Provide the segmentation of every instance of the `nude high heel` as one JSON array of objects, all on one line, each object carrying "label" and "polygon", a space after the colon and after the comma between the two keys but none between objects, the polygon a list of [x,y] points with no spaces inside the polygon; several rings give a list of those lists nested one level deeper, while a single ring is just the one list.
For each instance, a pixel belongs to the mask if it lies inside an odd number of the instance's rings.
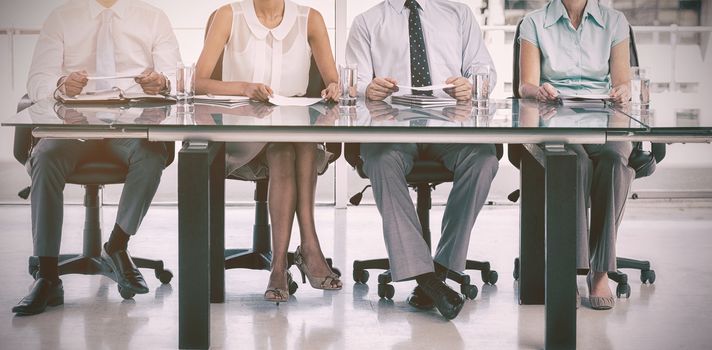
[{"label": "nude high heel", "polygon": [[291,284],[293,280],[291,273],[287,269],[286,273],[287,275],[287,290],[280,288],[268,288],[264,293],[263,297],[265,301],[275,302],[278,306],[280,302],[288,302],[289,294],[288,288]]},{"label": "nude high heel", "polygon": [[302,278],[302,282],[305,283],[307,278],[311,286],[316,289],[331,290],[338,290],[342,288],[342,285],[339,276],[333,272],[330,272],[327,276],[321,277],[314,276],[309,270],[306,264],[304,257],[301,252],[301,247],[298,245],[294,254],[294,262],[300,271]]}]

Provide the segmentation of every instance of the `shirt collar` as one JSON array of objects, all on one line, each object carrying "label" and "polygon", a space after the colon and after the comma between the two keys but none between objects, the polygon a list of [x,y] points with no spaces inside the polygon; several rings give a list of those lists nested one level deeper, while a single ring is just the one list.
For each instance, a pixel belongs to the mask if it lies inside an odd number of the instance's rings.
[{"label": "shirt collar", "polygon": [[[555,0],[550,2],[547,6],[544,27],[547,28],[553,25],[563,18],[570,19],[561,0]],[[593,18],[594,22],[601,27],[605,28],[599,3],[595,0],[588,0],[583,15],[583,19],[589,17]]]},{"label": "shirt collar", "polygon": [[[389,5],[397,12],[401,15],[406,8],[405,4],[406,0],[388,0]],[[429,6],[429,2],[426,0],[417,0],[418,3],[422,11],[426,11],[427,10]]]},{"label": "shirt collar", "polygon": [[[123,18],[125,14],[127,5],[127,0],[118,0],[113,6],[109,7],[114,13],[118,18]],[[95,0],[87,0],[89,4],[90,14],[92,18],[95,18],[101,14],[106,8],[100,4]]]},{"label": "shirt collar", "polygon": [[253,0],[246,0],[241,3],[242,8],[244,12],[246,21],[252,33],[260,40],[264,40],[269,33],[271,32],[275,39],[282,40],[288,35],[297,19],[297,11],[296,4],[289,0],[285,1],[285,7],[282,21],[278,26],[272,29],[269,29],[260,22],[255,10]]}]

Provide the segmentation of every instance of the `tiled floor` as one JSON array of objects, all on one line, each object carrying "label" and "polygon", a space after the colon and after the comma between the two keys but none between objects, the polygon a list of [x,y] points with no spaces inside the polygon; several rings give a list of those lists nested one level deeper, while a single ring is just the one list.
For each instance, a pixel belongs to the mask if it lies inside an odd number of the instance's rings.
[{"label": "tiled floor", "polygon": [[[303,284],[289,302],[276,306],[261,300],[268,276],[266,272],[234,270],[226,271],[227,303],[212,305],[211,345],[218,349],[527,349],[543,348],[543,306],[518,306],[516,300],[516,285],[512,278],[512,261],[518,249],[518,208],[514,206],[487,206],[477,221],[470,249],[470,258],[489,258],[500,277],[496,286],[482,286],[478,273],[473,273],[473,279],[480,288],[480,295],[473,301],[469,301],[458,318],[451,322],[444,321],[436,312],[417,312],[404,302],[414,282],[397,283],[394,301],[379,300],[376,294],[376,272],[367,285],[355,285],[351,279],[352,260],[384,256],[385,252],[377,209],[371,205],[344,210],[322,207],[317,208],[318,227],[326,253],[333,258],[345,277],[344,290],[337,292],[322,292]],[[658,277],[654,285],[641,285],[637,273],[630,273],[632,292],[631,299],[621,299],[612,311],[593,311],[585,307],[578,311],[578,347],[584,349],[709,349],[712,343],[712,257],[712,202],[654,202],[632,201],[620,230],[619,255],[650,258]],[[31,251],[29,206],[1,206],[0,214],[0,349],[153,349],[176,348],[178,344],[177,278],[169,285],[161,285],[148,270],[144,273],[152,291],[125,302],[121,299],[113,282],[104,277],[75,275],[64,276],[65,304],[34,317],[15,317],[9,310],[24,295],[31,280],[27,273],[26,260]],[[162,257],[170,269],[177,270],[177,209],[170,207],[152,207],[139,234],[130,244],[133,256]],[[250,207],[231,207],[227,214],[227,243],[231,248],[250,244],[253,213]],[[70,205],[66,210],[63,252],[81,250],[82,208]],[[111,228],[116,207],[105,207],[105,228]],[[442,216],[443,206],[432,210],[434,231]],[[581,278],[578,285],[583,296],[587,294]],[[291,248],[299,244],[295,233]]]}]

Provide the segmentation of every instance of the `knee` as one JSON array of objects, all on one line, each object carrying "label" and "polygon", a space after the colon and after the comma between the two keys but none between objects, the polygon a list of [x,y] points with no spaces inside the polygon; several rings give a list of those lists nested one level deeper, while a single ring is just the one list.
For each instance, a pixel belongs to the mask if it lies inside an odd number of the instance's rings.
[{"label": "knee", "polygon": [[30,174],[34,176],[39,173],[58,173],[63,170],[62,153],[53,149],[47,149],[49,150],[44,150],[33,153],[29,160],[30,167],[29,168]]},{"label": "knee", "polygon": [[626,167],[628,164],[628,160],[630,156],[630,150],[626,151],[620,149],[605,147],[600,153],[597,157],[598,163],[603,164],[607,164],[613,167]]},{"label": "knee", "polygon": [[266,152],[268,164],[270,171],[270,177],[288,175],[293,171],[296,158],[296,153],[295,149],[291,144],[281,143],[272,143],[267,146]]},{"label": "knee", "polygon": [[140,164],[142,170],[148,173],[161,174],[167,165],[168,153],[166,146],[162,143],[147,142],[144,147],[140,147],[134,158],[134,163]]},{"label": "knee", "polygon": [[485,150],[487,151],[477,152],[473,151],[460,154],[458,163],[461,168],[466,170],[472,170],[475,175],[483,174],[493,179],[498,171],[499,165],[499,161],[494,150]]},{"label": "knee", "polygon": [[391,151],[378,151],[376,152],[368,152],[362,156],[364,162],[363,166],[364,172],[370,177],[368,178],[383,176],[390,176],[394,174],[400,174],[404,176],[411,169],[407,169],[406,163],[402,155],[397,152]]}]

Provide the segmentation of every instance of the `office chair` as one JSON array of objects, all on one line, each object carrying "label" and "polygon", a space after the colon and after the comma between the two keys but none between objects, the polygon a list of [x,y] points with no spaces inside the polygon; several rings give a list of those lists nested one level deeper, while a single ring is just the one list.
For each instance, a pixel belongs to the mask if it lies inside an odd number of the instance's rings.
[{"label": "office chair", "polygon": [[[115,275],[111,268],[103,262],[100,255],[102,247],[102,208],[101,191],[104,185],[124,183],[128,168],[124,165],[110,160],[91,160],[80,164],[67,179],[67,183],[81,185],[85,188],[84,204],[85,210],[85,217],[83,245],[83,252],[79,254],[60,254],[58,267],[60,275],[73,274],[95,275],[100,274],[115,280]],[[29,158],[31,150],[36,142],[32,135],[32,127],[15,127],[14,142],[14,156],[21,164],[25,165]],[[153,269],[155,277],[163,284],[169,283],[172,279],[173,275],[171,271],[164,268],[163,260],[153,260],[136,257],[132,258],[137,267]],[[39,268],[39,258],[32,255],[29,259],[29,272],[35,279]],[[174,161],[175,143],[166,142],[168,157],[166,161],[166,168]],[[18,104],[18,113],[33,104],[26,94]],[[119,294],[125,299],[131,299],[135,293],[118,285]],[[20,192],[19,196],[24,199],[28,199],[31,188],[27,187]]]},{"label": "office chair", "polygon": [[[416,208],[424,239],[429,248],[431,248],[431,236],[429,211],[432,205],[431,192],[438,184],[453,181],[453,173],[446,168],[442,163],[431,160],[416,160],[411,171],[406,177],[407,184],[417,192]],[[378,276],[378,297],[392,299],[395,293],[389,269],[389,262],[388,258],[367,260],[355,260],[353,264],[353,280],[358,283],[366,283],[370,277],[367,269],[378,269],[387,270]],[[459,284],[461,292],[470,300],[475,299],[478,293],[477,285],[471,284],[470,276],[464,272],[447,270],[447,278]],[[483,282],[494,286],[498,279],[498,273],[491,269],[490,263],[471,260],[466,260],[465,270],[480,270]],[[360,144],[345,144],[344,155],[348,163],[355,168],[361,178],[368,178],[363,169],[363,162],[360,156]],[[361,199],[362,191],[351,198],[352,205],[358,205]],[[501,144],[496,144],[497,159],[501,159],[503,153]]]},{"label": "office chair", "polygon": [[[269,223],[268,200],[269,179],[247,180],[229,174],[226,179],[245,181],[255,181],[256,187],[254,194],[255,206],[255,223],[253,227],[253,239],[252,248],[225,249],[225,270],[239,268],[257,270],[270,270],[272,256],[270,236],[271,232]],[[321,97],[321,92],[325,87],[313,57],[311,61],[307,91],[305,96],[312,97]],[[332,163],[340,157],[342,149],[340,143],[326,143],[325,148],[334,155],[327,162]],[[222,80],[222,70],[223,54],[221,54],[211,75],[211,79]],[[290,295],[295,293],[298,288],[297,282],[291,281],[288,290]],[[327,263],[334,273],[341,275],[340,271],[333,266],[332,258],[326,258]],[[205,33],[206,37],[216,12],[212,12],[208,20]],[[288,252],[288,268],[294,264],[294,253]]]},{"label": "office chair", "polygon": [[[638,260],[621,257],[617,257],[616,261],[618,269],[616,272],[609,272],[607,277],[617,283],[616,294],[619,298],[624,295],[628,298],[631,292],[627,274],[623,273],[619,269],[633,269],[640,270],[640,282],[653,284],[656,278],[655,271],[651,269],[650,261]],[[633,142],[633,150],[629,159],[629,166],[635,170],[635,179],[650,176],[655,171],[657,163],[662,161],[666,153],[666,144],[651,143],[650,151],[645,150],[642,142]],[[518,89],[520,84],[519,69],[520,47],[519,39],[521,19],[516,28],[513,46],[513,94],[515,98],[520,98]],[[511,144],[508,147],[508,158],[515,167],[520,168],[523,145]],[[629,26],[630,62],[631,67],[639,67],[639,59],[633,29]],[[515,257],[513,275],[516,281],[519,277],[519,259]],[[507,197],[513,202],[516,202],[521,194],[518,188]],[[579,270],[579,274],[587,274],[588,272]]]}]

